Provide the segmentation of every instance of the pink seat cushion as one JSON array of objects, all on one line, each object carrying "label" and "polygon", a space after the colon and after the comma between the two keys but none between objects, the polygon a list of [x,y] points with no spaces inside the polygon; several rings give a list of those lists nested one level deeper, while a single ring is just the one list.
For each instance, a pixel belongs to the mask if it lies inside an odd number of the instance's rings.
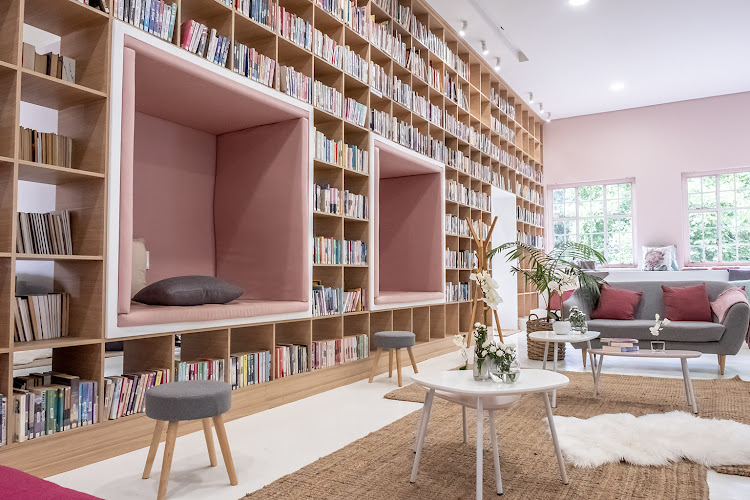
[{"label": "pink seat cushion", "polygon": [[406,303],[421,302],[433,300],[440,300],[444,298],[443,292],[415,292],[393,291],[381,291],[379,296],[374,299],[375,305],[401,304]]},{"label": "pink seat cushion", "polygon": [[693,286],[673,288],[662,285],[664,310],[664,316],[672,321],[696,321],[711,322],[713,321],[710,301],[706,289],[705,283],[697,286]]},{"label": "pink seat cushion", "polygon": [[118,327],[124,327],[141,326],[159,324],[190,322],[213,321],[254,317],[303,312],[308,310],[308,302],[284,301],[270,301],[241,299],[227,304],[208,304],[197,306],[152,306],[131,302],[131,313],[118,315]]},{"label": "pink seat cushion", "polygon": [[636,309],[642,297],[642,292],[633,291],[613,288],[610,286],[604,285],[601,290],[601,294],[598,306],[591,314],[591,319],[635,320]]},{"label": "pink seat cushion", "polygon": [[53,483],[9,467],[0,466],[0,498],[19,500],[103,500],[98,497],[93,496],[63,487]]}]

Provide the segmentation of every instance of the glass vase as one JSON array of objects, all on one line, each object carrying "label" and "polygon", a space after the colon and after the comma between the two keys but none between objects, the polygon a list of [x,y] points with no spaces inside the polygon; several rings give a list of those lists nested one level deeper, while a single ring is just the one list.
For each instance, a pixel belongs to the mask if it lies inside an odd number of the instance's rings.
[{"label": "glass vase", "polygon": [[474,360],[473,371],[473,376],[476,381],[485,381],[489,379],[490,367],[490,361],[485,358],[478,358]]},{"label": "glass vase", "polygon": [[651,341],[651,348],[652,352],[664,352],[666,349],[666,345],[665,341]]},{"label": "glass vase", "polygon": [[491,368],[490,373],[492,380],[499,384],[511,384],[515,382],[519,379],[521,370],[520,365],[517,360],[513,360],[509,366],[503,367],[495,366]]}]

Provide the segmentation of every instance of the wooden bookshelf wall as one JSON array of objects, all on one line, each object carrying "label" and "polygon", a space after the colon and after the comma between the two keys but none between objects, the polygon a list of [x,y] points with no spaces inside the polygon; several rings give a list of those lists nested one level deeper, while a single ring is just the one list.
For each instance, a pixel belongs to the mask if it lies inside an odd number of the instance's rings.
[{"label": "wooden bookshelf wall", "polygon": [[[13,353],[52,347],[52,368],[104,383],[105,369],[104,305],[109,91],[111,29],[117,18],[74,0],[6,0],[0,8],[0,394],[12,395]],[[404,0],[399,3],[412,9],[416,17],[470,66],[470,78],[465,78],[431,51],[373,0],[357,0],[377,22],[391,22],[409,48],[418,49],[427,64],[454,79],[469,99],[466,109],[417,76],[312,0],[280,0],[280,6],[302,17],[341,45],[348,45],[367,61],[375,61],[391,78],[395,76],[433,104],[491,139],[492,143],[542,173],[543,123],[493,70],[424,0]],[[159,367],[174,368],[174,335],[182,333],[182,359],[193,353],[228,358],[230,353],[250,349],[271,349],[279,342],[311,342],[394,328],[413,330],[417,335],[416,354],[419,360],[455,349],[449,337],[470,330],[473,323],[469,301],[430,306],[348,314],[305,320],[143,336],[125,341],[124,362],[125,372]],[[179,47],[179,24],[189,18],[207,24],[232,40],[254,48],[282,65],[290,65],[371,109],[385,111],[475,161],[490,167],[508,190],[517,193],[517,205],[542,216],[544,207],[521,194],[524,189],[543,199],[542,182],[503,163],[395,101],[264,26],[216,0],[179,0],[174,42]],[[49,475],[148,445],[152,424],[141,414],[19,443],[12,443],[13,423],[9,418],[8,444],[0,449],[0,462],[40,475]],[[28,260],[53,262],[56,291],[71,293],[71,327],[69,337],[33,342],[14,342],[12,309],[17,263]],[[71,209],[74,255],[30,255],[16,252],[18,181],[55,185],[57,209]],[[298,375],[235,391],[231,419],[368,377],[369,359]],[[58,133],[73,138],[73,169],[68,169],[20,160],[21,101],[58,110]],[[69,83],[22,68],[23,23],[61,36],[61,54],[76,59],[76,83]],[[316,108],[313,125],[327,137],[368,150],[370,121],[363,127]],[[369,221],[316,212],[313,219],[313,235],[368,242]],[[314,161],[315,181],[360,194],[368,194],[371,176],[322,161]],[[314,265],[313,277],[328,286],[348,288],[367,287],[369,266]],[[453,181],[474,191],[490,194],[491,182],[446,165],[446,181]],[[490,225],[492,212],[446,199],[446,213]],[[536,293],[519,281],[519,316],[536,307]],[[471,237],[447,234],[447,247],[453,250],[474,250]],[[509,142],[491,128],[492,117],[516,132],[515,142]],[[490,99],[493,89],[516,109],[514,120]],[[470,269],[448,269],[445,281],[468,282]],[[542,227],[518,220],[518,233],[543,237]],[[226,67],[232,71],[232,50]],[[99,409],[103,408],[103,396],[99,394]],[[197,430],[187,425],[181,432]],[[88,443],[93,449],[81,453]]]}]

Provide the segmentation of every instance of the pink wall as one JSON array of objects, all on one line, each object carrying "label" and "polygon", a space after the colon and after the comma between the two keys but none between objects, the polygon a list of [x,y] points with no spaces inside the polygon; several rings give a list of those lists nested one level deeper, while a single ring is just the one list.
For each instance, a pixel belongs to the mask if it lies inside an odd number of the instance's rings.
[{"label": "pink wall", "polygon": [[682,173],[703,172],[750,167],[750,92],[556,120],[544,126],[544,167],[545,185],[594,182],[630,178],[635,178],[635,257],[639,260],[642,245],[678,244],[678,257],[683,264],[687,249],[682,180]]},{"label": "pink wall", "polygon": [[[216,162],[216,136],[144,114],[135,112],[134,191],[137,195],[133,207],[133,238],[145,238],[146,249],[150,252],[150,268],[146,275],[149,284],[165,278],[189,274],[215,276],[214,215],[213,209]],[[165,238],[164,232],[172,236]]]}]

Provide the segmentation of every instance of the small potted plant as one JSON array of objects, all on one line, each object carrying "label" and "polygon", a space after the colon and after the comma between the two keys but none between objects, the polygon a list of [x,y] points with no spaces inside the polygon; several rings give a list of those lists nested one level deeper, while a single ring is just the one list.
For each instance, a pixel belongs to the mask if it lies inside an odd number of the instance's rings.
[{"label": "small potted plant", "polygon": [[[666,326],[670,323],[670,320],[666,318],[661,319],[659,314],[655,314],[655,325],[649,328],[650,331],[653,336],[658,337],[661,331]],[[651,348],[653,352],[661,352],[665,351],[666,347],[665,341],[660,341],[651,341]]]},{"label": "small potted plant", "polygon": [[582,333],[586,333],[588,330],[585,313],[575,306],[570,309],[569,316],[569,320],[571,324],[572,331]]}]

